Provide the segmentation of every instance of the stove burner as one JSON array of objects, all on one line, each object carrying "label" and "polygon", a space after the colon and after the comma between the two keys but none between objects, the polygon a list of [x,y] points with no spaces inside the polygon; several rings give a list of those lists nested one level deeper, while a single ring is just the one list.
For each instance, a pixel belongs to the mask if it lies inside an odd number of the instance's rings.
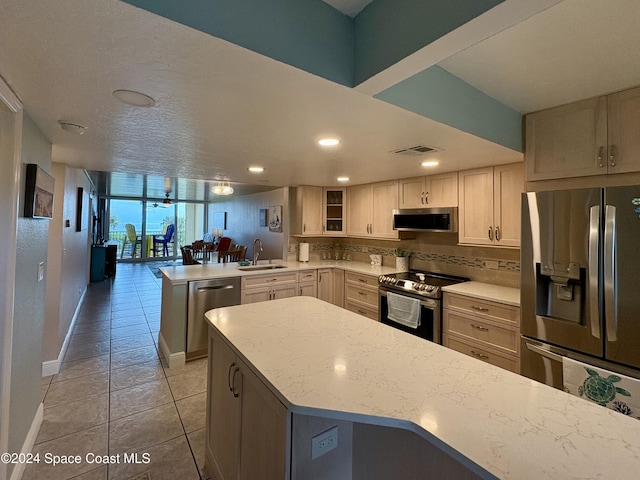
[{"label": "stove burner", "polygon": [[441,297],[441,288],[445,286],[470,280],[469,279],[430,272],[425,272],[414,270],[407,272],[379,276],[379,286],[391,291],[404,292],[437,299]]}]

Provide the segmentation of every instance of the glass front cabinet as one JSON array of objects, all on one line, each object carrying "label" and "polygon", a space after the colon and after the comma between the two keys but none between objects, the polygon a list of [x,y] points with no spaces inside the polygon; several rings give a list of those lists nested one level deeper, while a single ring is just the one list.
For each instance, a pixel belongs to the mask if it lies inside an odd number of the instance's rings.
[{"label": "glass front cabinet", "polygon": [[346,224],[345,220],[346,208],[345,201],[346,197],[345,192],[345,188],[323,188],[323,234],[333,236],[346,235]]}]

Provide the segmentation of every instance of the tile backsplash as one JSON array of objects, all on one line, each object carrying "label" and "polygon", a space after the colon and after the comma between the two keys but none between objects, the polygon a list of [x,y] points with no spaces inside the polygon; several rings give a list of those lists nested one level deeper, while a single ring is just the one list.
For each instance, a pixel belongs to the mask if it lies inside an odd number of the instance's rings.
[{"label": "tile backsplash", "polygon": [[323,254],[334,258],[336,251],[341,259],[351,258],[353,261],[370,262],[369,255],[374,254],[382,255],[383,265],[395,266],[394,249],[399,248],[410,251],[410,268],[467,277],[473,280],[519,288],[520,284],[520,254],[519,249],[462,246],[457,244],[457,234],[439,233],[418,233],[415,239],[394,241],[348,238],[327,238],[319,237],[309,238],[289,237],[289,260],[297,259],[298,243],[305,242],[310,244],[310,260],[318,261],[323,259]]}]

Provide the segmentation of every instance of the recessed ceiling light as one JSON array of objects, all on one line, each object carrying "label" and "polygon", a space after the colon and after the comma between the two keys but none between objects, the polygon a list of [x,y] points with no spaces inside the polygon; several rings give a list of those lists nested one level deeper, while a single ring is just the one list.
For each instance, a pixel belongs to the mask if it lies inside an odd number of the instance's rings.
[{"label": "recessed ceiling light", "polygon": [[260,173],[264,172],[264,168],[259,166],[252,166],[247,169],[251,172],[256,173]]},{"label": "recessed ceiling light", "polygon": [[62,129],[70,133],[76,134],[77,135],[81,135],[86,131],[86,127],[85,126],[61,120],[59,120],[59,123]]},{"label": "recessed ceiling light", "polygon": [[153,98],[145,94],[138,92],[130,90],[120,89],[121,90],[116,90],[112,93],[115,98],[126,104],[131,106],[142,107],[153,107],[156,103]]},{"label": "recessed ceiling light", "polygon": [[433,167],[439,165],[439,162],[437,161],[425,161],[421,163],[421,166],[426,167]]},{"label": "recessed ceiling light", "polygon": [[337,177],[337,181],[342,182],[346,182],[350,180],[350,178],[345,176],[340,176],[342,177]]},{"label": "recessed ceiling light", "polygon": [[318,141],[318,144],[322,146],[335,146],[339,144],[340,144],[340,140],[335,138],[325,138]]}]

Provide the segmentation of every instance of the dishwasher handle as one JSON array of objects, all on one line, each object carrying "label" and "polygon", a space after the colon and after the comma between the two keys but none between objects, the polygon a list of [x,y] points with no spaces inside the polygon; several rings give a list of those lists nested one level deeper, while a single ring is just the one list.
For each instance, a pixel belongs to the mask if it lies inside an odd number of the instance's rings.
[{"label": "dishwasher handle", "polygon": [[197,293],[209,291],[223,290],[228,289],[232,289],[236,287],[234,285],[230,285],[226,284],[228,285],[222,285],[203,287],[199,287],[196,289]]}]

